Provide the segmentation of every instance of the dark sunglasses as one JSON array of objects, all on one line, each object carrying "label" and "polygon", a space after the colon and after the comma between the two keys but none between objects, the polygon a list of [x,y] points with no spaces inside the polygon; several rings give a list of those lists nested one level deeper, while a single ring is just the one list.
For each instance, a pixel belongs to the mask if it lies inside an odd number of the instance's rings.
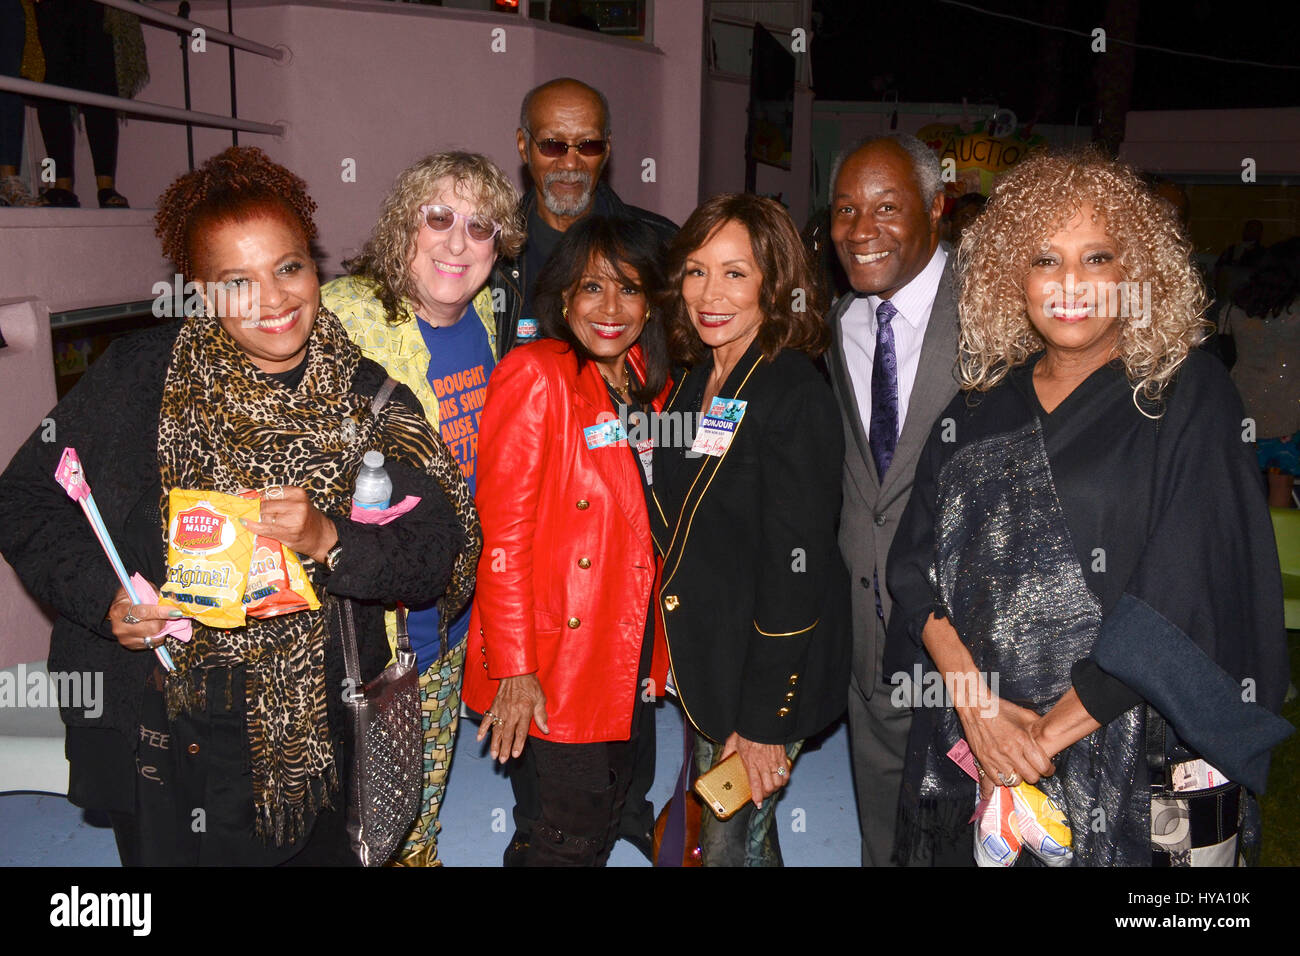
[{"label": "dark sunglasses", "polygon": [[604,154],[607,148],[607,140],[603,139],[589,140],[584,140],[576,144],[571,144],[555,139],[537,140],[529,130],[528,135],[542,156],[548,158],[559,158],[565,156],[570,149],[575,149],[581,157],[596,157]]}]

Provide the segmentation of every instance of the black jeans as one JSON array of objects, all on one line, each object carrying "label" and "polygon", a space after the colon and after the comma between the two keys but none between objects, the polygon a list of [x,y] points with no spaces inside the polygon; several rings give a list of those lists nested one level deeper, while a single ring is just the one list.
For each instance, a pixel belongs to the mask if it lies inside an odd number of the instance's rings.
[{"label": "black jeans", "polygon": [[[0,75],[15,77],[19,75],[25,40],[25,19],[20,0],[0,0]],[[22,159],[22,140],[24,129],[24,106],[22,96],[4,91],[0,96],[0,165],[19,167]]]},{"label": "black jeans", "polygon": [[[134,845],[132,852],[123,854],[123,861],[146,866],[266,866],[285,865],[358,866],[346,833],[346,796],[342,787],[329,797],[334,809],[322,809],[306,818],[307,836],[280,846],[255,836],[253,793],[245,731],[242,668],[236,668],[231,683],[231,709],[226,709],[225,671],[215,672],[209,679],[206,709],[168,719],[164,694],[154,685],[143,696],[133,821],[114,817],[114,834]],[[346,782],[347,756],[336,746],[339,779]]]},{"label": "black jeans", "polygon": [[[45,83],[113,96],[118,94],[112,38],[104,30],[104,7],[89,0],[43,0],[34,7],[46,66]],[[56,178],[74,177],[75,136],[70,103],[49,99],[38,99],[37,114],[48,157],[54,160]],[[96,176],[115,177],[118,146],[117,112],[100,107],[80,106],[84,118]]]},{"label": "black jeans", "polygon": [[629,740],[580,744],[555,743],[529,736],[522,755],[512,763],[510,779],[516,795],[515,820],[529,843],[522,853],[512,846],[505,859],[508,865],[541,866],[604,866],[618,837],[619,823],[635,771],[638,736]]}]

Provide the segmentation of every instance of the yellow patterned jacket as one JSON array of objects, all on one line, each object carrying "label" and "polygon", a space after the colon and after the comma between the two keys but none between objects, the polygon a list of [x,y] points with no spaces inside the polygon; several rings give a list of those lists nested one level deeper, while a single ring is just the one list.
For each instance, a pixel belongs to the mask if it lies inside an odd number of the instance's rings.
[{"label": "yellow patterned jacket", "polygon": [[[408,320],[396,325],[390,325],[378,296],[378,283],[366,277],[348,275],[333,280],[321,286],[321,304],[338,316],[349,336],[361,349],[364,355],[382,365],[395,380],[411,389],[421,403],[435,435],[439,435],[439,404],[427,377],[429,354],[409,301],[402,302],[402,313]],[[494,359],[499,359],[496,322],[490,286],[485,285],[472,301],[475,312],[486,331]],[[396,653],[396,616],[391,609],[385,615],[385,623],[391,649]]]},{"label": "yellow patterned jacket", "polygon": [[[321,303],[339,318],[352,340],[361,348],[364,355],[384,366],[395,380],[411,389],[423,406],[426,417],[437,435],[439,429],[438,401],[427,379],[429,354],[409,300],[402,303],[402,314],[407,320],[397,325],[389,324],[378,294],[378,283],[366,277],[348,275],[333,280],[321,286]],[[488,336],[489,345],[495,359],[499,359],[496,321],[490,287],[486,285],[473,298],[473,307]]]}]

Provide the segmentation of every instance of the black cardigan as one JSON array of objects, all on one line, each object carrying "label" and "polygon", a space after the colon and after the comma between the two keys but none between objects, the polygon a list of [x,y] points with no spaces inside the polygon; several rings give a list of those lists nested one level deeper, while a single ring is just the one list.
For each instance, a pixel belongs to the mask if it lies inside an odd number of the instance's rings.
[{"label": "black cardigan", "polygon": [[[15,454],[0,479],[0,550],[33,596],[57,613],[48,664],[50,672],[103,672],[105,697],[102,714],[92,720],[79,707],[60,710],[67,725],[113,729],[135,746],[143,685],[156,660],[154,654],[128,651],[118,644],[104,618],[120,584],[83,514],[52,477],[63,447],[76,447],[98,507],[129,572],[138,570],[158,588],[165,575],[166,557],[157,505],[161,488],[156,444],[163,386],[179,322],[141,331],[115,341]],[[433,600],[445,587],[465,538],[453,511],[435,479],[395,462],[385,464],[394,485],[394,501],[409,493],[423,498],[419,506],[388,526],[371,526],[336,520],[342,552],[338,568],[323,581],[328,592],[358,599],[357,624],[362,679],[369,679],[382,670],[390,654],[383,626],[383,603],[399,600],[415,606]],[[383,367],[364,358],[351,386],[355,394],[373,395],[388,377]],[[340,688],[344,672],[337,635],[332,635],[326,654],[327,687]],[[330,723],[336,734],[343,725],[340,693],[328,693]],[[420,403],[406,387],[399,386],[391,398],[421,412]]]},{"label": "black cardigan", "polygon": [[[654,504],[651,509],[652,532],[665,562],[658,604],[663,612],[675,684],[688,717],[706,736],[721,742],[733,732],[760,743],[789,743],[819,732],[843,712],[846,705],[851,643],[848,576],[835,539],[840,505],[843,434],[836,400],[811,361],[801,353],[785,350],[768,363],[755,343],[742,358],[719,393],[748,403],[726,455],[687,457],[683,441],[665,448],[662,431],[654,453]],[[712,366],[711,357],[680,377],[665,412],[696,416]]]}]

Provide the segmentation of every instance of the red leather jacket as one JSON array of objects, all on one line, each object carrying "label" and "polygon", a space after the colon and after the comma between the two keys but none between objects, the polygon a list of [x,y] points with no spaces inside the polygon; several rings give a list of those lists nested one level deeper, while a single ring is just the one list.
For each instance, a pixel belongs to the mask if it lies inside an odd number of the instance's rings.
[{"label": "red leather jacket", "polygon": [[[657,566],[636,458],[625,444],[588,449],[583,430],[611,417],[609,394],[596,366],[590,362],[579,373],[576,355],[562,342],[546,340],[513,349],[492,372],[480,424],[476,499],[484,537],[468,640],[463,697],[469,707],[481,713],[490,707],[501,678],[536,673],[546,697],[549,735],[542,735],[534,722],[529,733],[554,742],[579,743],[629,739],[637,694],[637,669]],[[651,677],[655,694],[662,694],[668,666],[662,628],[657,620]],[[634,348],[630,361],[640,372],[640,353]],[[653,404],[660,409],[668,388]]]}]

